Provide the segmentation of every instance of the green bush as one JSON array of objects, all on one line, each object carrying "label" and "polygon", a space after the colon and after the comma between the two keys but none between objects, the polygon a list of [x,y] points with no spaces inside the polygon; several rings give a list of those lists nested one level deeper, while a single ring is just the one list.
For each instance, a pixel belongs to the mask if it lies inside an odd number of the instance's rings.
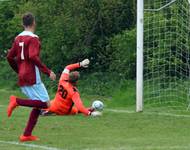
[{"label": "green bush", "polygon": [[112,72],[117,72],[118,76],[125,79],[134,79],[136,75],[135,73],[136,71],[135,63],[136,57],[136,30],[133,30],[129,31],[127,30],[117,35],[112,38],[111,37],[110,43],[107,47],[107,50],[110,55],[108,56],[111,56],[107,59],[110,59],[109,71]]},{"label": "green bush", "polygon": [[1,70],[0,73],[0,87],[7,87],[11,89],[11,88],[16,89],[18,87],[17,84],[17,74],[11,69],[12,68],[8,66],[8,62],[6,61],[0,61]]}]

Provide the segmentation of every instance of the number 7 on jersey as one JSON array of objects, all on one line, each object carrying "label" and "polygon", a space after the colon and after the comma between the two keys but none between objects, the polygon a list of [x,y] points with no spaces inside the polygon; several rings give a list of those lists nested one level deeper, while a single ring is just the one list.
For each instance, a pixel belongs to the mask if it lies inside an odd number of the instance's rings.
[{"label": "number 7 on jersey", "polygon": [[21,51],[21,60],[24,60],[24,42],[19,42],[19,46],[22,48]]}]

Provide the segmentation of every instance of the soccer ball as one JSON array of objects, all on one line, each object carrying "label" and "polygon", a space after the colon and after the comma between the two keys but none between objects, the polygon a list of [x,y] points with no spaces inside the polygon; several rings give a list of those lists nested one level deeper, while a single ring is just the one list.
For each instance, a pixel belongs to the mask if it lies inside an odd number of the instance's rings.
[{"label": "soccer ball", "polygon": [[95,100],[92,104],[92,108],[96,110],[100,110],[99,111],[103,110],[104,106],[103,102],[102,102],[99,100]]}]

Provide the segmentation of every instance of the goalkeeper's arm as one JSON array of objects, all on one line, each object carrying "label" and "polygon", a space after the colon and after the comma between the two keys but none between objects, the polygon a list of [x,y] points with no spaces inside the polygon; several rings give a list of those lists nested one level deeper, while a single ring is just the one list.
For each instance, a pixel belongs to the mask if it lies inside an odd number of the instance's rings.
[{"label": "goalkeeper's arm", "polygon": [[91,111],[90,111],[84,106],[82,101],[78,92],[75,92],[73,96],[72,95],[72,100],[74,103],[79,112],[80,112],[87,116],[91,114]]},{"label": "goalkeeper's arm", "polygon": [[92,110],[92,111],[84,106],[82,100],[81,101],[80,96],[78,92],[77,92],[73,95],[72,99],[75,105],[79,112],[80,112],[87,116],[91,116],[96,117],[96,116],[100,116],[103,114],[101,112],[95,111]]},{"label": "goalkeeper's arm", "polygon": [[67,80],[68,78],[68,76],[70,72],[71,71],[81,67],[86,68],[87,68],[90,62],[89,59],[86,59],[81,62],[73,64],[67,65],[64,70],[61,76],[60,80]]},{"label": "goalkeeper's arm", "polygon": [[86,68],[87,68],[90,62],[89,59],[87,59],[83,60],[83,61],[78,63],[72,64],[66,66],[63,72],[65,73],[69,73],[71,71],[81,67]]}]

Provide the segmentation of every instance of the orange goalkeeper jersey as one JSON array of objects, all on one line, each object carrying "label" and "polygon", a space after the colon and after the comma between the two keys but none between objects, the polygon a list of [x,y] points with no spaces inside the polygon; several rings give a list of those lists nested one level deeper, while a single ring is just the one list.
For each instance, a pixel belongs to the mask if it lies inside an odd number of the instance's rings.
[{"label": "orange goalkeeper jersey", "polygon": [[87,108],[85,108],[80,97],[80,95],[76,86],[73,86],[69,81],[68,83],[69,73],[70,71],[76,69],[80,67],[80,64],[78,63],[75,64],[67,65],[63,72],[60,78],[57,92],[54,99],[51,101],[51,105],[50,106],[49,111],[53,112],[59,115],[70,114],[72,109],[73,105],[82,113],[89,116],[90,112]]}]

